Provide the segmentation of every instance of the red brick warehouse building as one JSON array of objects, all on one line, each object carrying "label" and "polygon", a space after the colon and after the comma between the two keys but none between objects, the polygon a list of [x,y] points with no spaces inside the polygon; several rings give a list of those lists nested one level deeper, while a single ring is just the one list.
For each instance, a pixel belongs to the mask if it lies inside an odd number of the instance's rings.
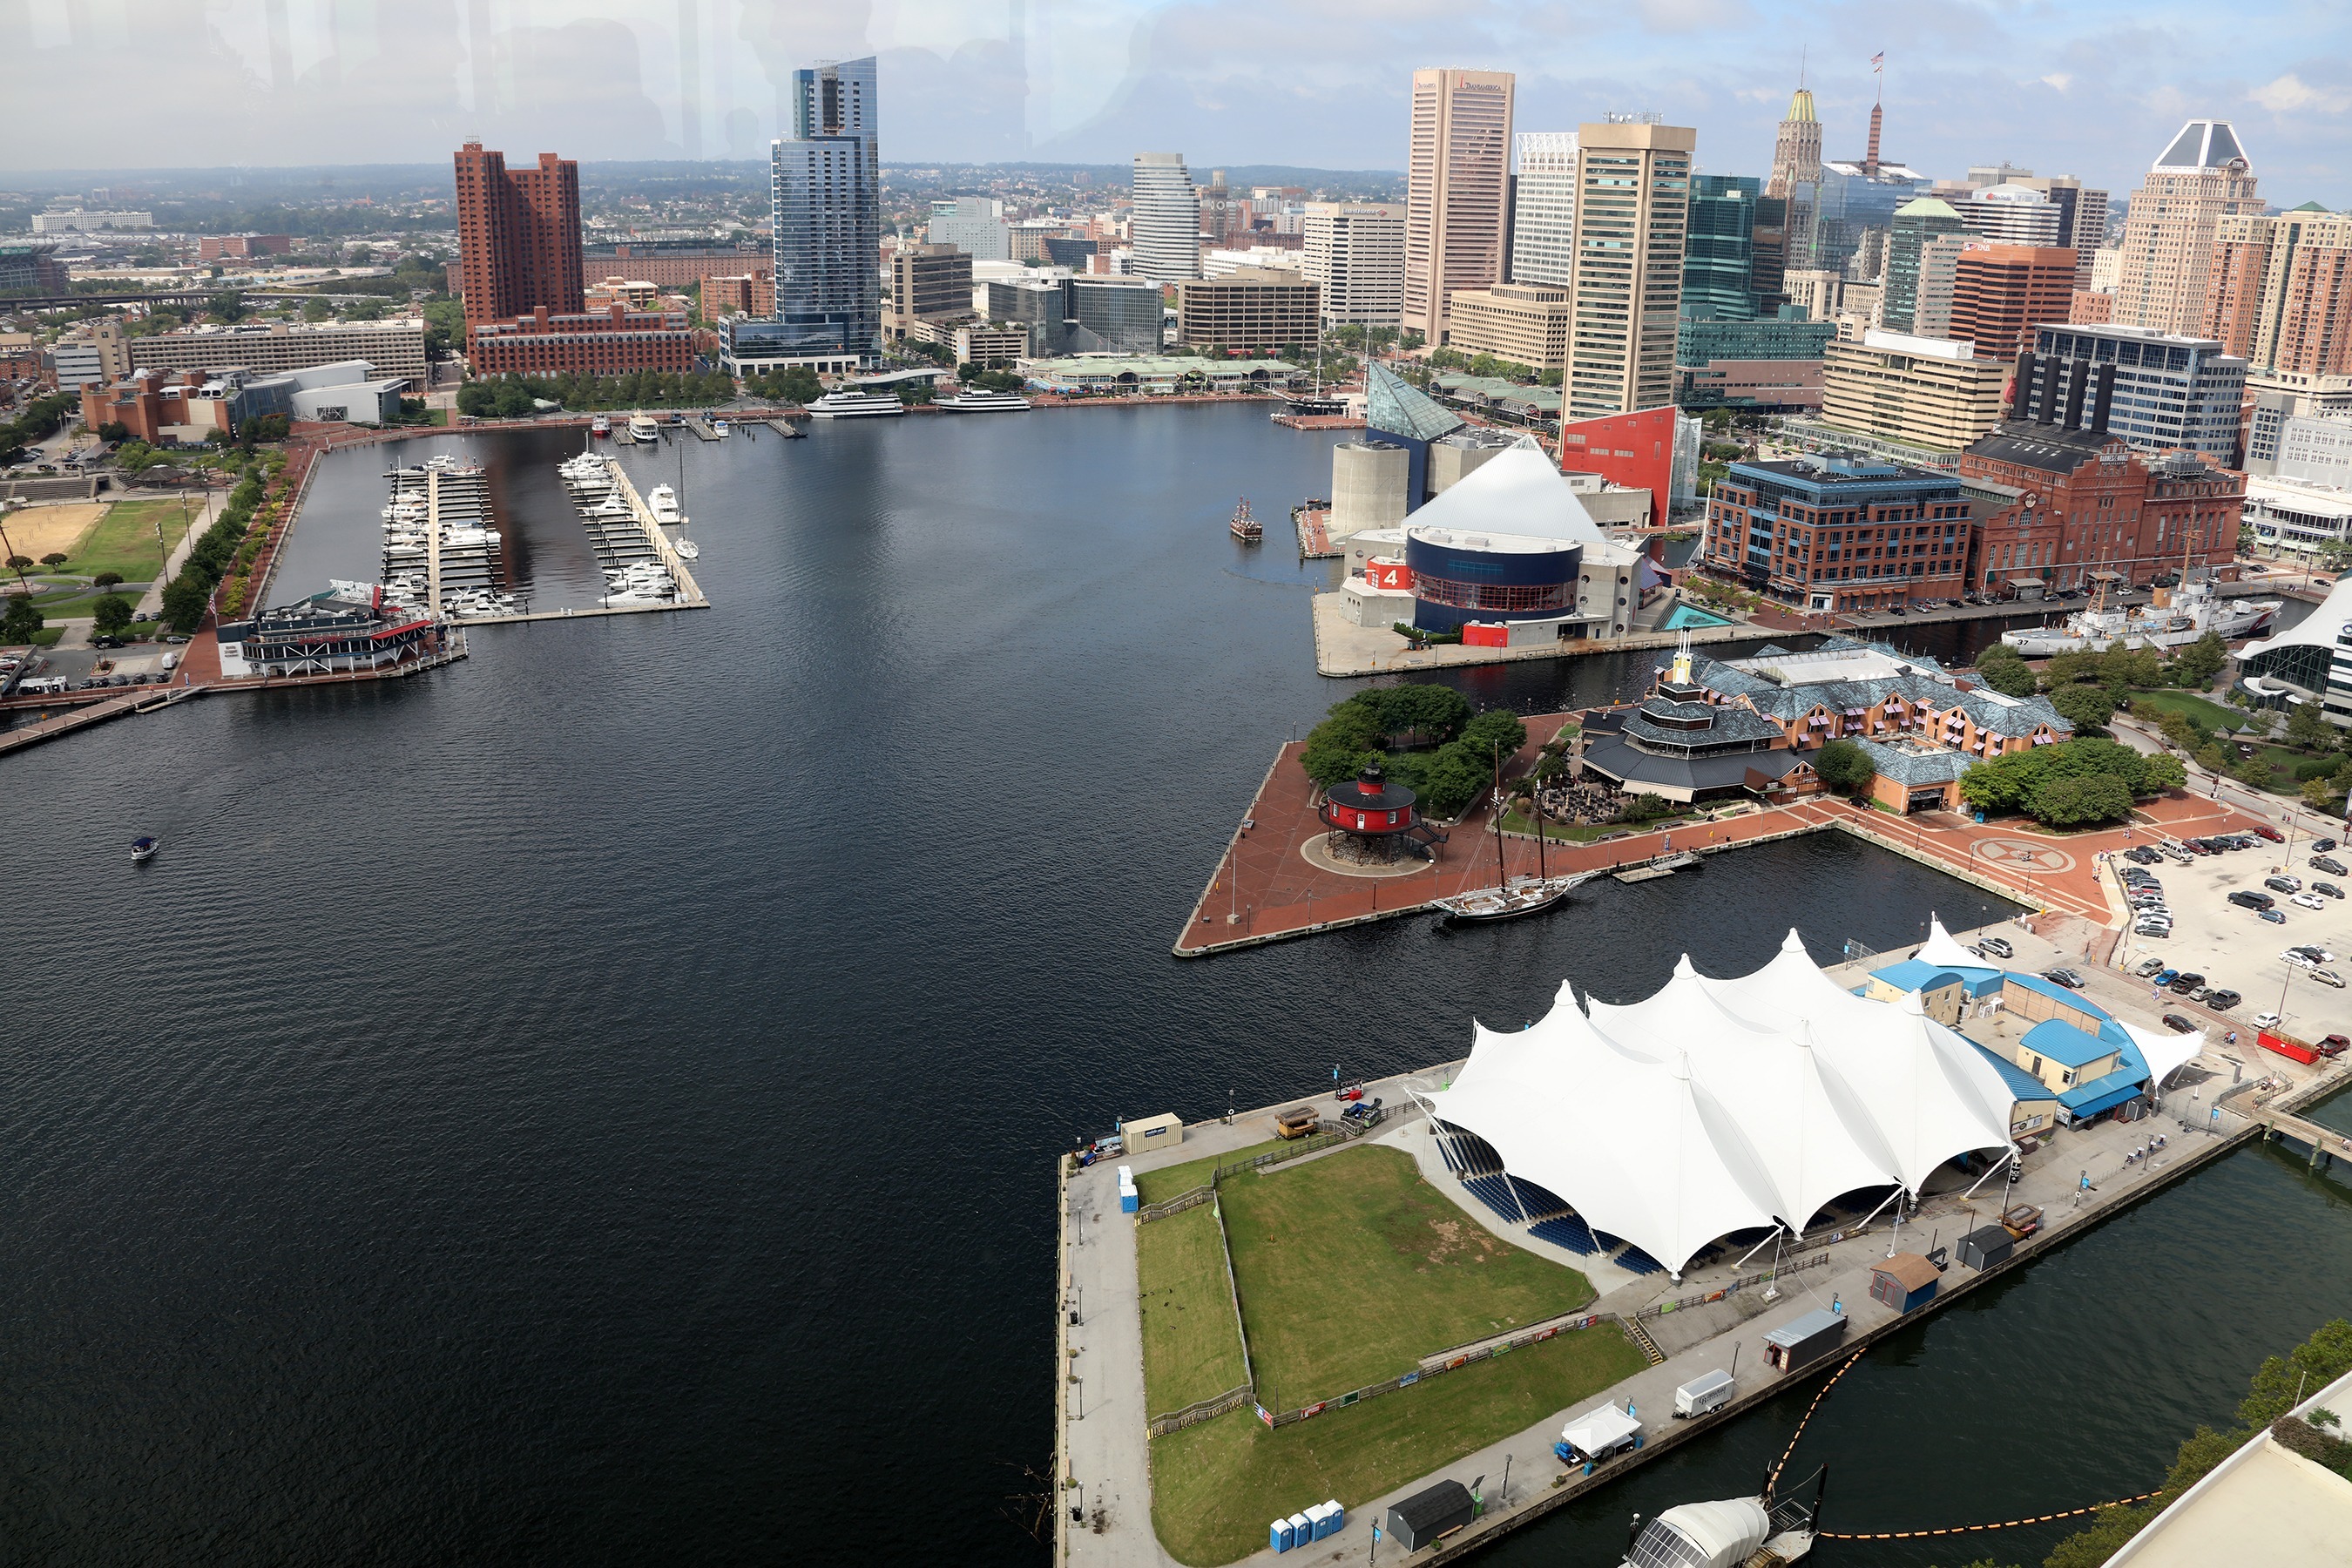
[{"label": "red brick warehouse building", "polygon": [[1964,592],[1973,531],[1970,505],[1958,479],[1948,475],[1859,458],[1829,455],[1786,461],[1735,462],[1711,492],[1702,555],[1707,568],[1790,605],[1817,612],[1878,611],[1925,601],[1955,598]]},{"label": "red brick warehouse building", "polygon": [[472,362],[476,374],[547,376],[573,373],[612,376],[637,372],[688,373],[696,367],[696,337],[684,312],[633,311],[617,303],[602,312],[555,313],[543,307],[510,321],[487,321],[472,326]]}]

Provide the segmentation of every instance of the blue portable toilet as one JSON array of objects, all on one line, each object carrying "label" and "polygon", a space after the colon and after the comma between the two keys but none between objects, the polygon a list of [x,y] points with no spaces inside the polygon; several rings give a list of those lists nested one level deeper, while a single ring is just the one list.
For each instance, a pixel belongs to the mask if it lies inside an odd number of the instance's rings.
[{"label": "blue portable toilet", "polygon": [[1295,1534],[1289,1521],[1284,1519],[1278,1519],[1271,1522],[1269,1542],[1272,1550],[1278,1553],[1290,1550],[1295,1543]]},{"label": "blue portable toilet", "polygon": [[1321,1515],[1318,1521],[1316,1534],[1318,1540],[1339,1532],[1345,1527],[1345,1510],[1333,1499],[1320,1505]]},{"label": "blue portable toilet", "polygon": [[1294,1544],[1303,1546],[1310,1542],[1315,1537],[1314,1522],[1303,1512],[1292,1514],[1287,1521],[1292,1528]]},{"label": "blue portable toilet", "polygon": [[1139,1195],[1134,1182],[1131,1166],[1120,1165],[1117,1170],[1120,1207],[1122,1214],[1133,1214],[1139,1211]]}]

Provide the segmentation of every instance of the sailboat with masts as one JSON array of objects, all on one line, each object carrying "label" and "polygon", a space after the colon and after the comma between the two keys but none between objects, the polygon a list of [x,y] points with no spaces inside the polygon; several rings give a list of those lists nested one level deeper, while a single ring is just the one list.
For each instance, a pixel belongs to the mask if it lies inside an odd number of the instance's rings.
[{"label": "sailboat with masts", "polygon": [[1451,924],[1486,923],[1541,913],[1560,904],[1574,889],[1600,874],[1596,871],[1570,874],[1556,879],[1549,875],[1547,857],[1548,820],[1542,803],[1540,784],[1530,791],[1529,805],[1535,818],[1538,866],[1536,877],[1510,877],[1506,864],[1503,823],[1508,799],[1502,786],[1499,748],[1496,750],[1492,798],[1498,882],[1496,886],[1436,900],[1434,905]]}]

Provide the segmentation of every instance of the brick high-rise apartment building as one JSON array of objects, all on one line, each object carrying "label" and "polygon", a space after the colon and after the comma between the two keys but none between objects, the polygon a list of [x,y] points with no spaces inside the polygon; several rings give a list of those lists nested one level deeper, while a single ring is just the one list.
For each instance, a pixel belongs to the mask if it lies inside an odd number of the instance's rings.
[{"label": "brick high-rise apartment building", "polygon": [[2114,323],[2146,327],[2160,332],[2196,335],[2204,321],[2209,266],[2220,221],[2226,216],[2261,214],[2263,207],[2250,164],[2227,121],[2189,121],[2158,159],[2129,202],[2112,318]]},{"label": "brick high-rise apartment building", "polygon": [[1956,258],[1948,337],[1974,342],[1979,355],[2005,359],[2033,346],[2038,326],[2069,321],[2078,258],[2071,247],[1992,244],[1966,247]]},{"label": "brick high-rise apartment building", "polygon": [[2232,216],[2220,219],[2209,273],[2202,333],[2221,342],[2224,351],[2263,369],[2315,374],[2352,374],[2352,214],[2339,214],[2309,204],[2276,216]]},{"label": "brick high-rise apartment building", "polygon": [[1423,68],[1413,73],[1408,173],[1402,328],[1422,333],[1432,346],[1446,342],[1448,300],[1454,289],[1486,288],[1504,279],[1507,259],[1509,165],[1515,77],[1508,73]]},{"label": "brick high-rise apartment building", "polygon": [[459,273],[469,339],[476,325],[492,321],[510,321],[542,307],[555,314],[575,314],[583,309],[583,256],[577,163],[542,153],[535,167],[509,171],[500,152],[485,150],[479,142],[467,142],[454,156],[460,252]]}]

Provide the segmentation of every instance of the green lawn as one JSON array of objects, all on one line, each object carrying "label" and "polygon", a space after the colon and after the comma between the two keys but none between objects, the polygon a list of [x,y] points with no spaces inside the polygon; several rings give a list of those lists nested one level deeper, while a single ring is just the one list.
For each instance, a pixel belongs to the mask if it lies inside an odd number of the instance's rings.
[{"label": "green lawn", "polygon": [[1208,1184],[1220,1160],[1231,1165],[1285,1146],[1281,1140],[1270,1140],[1244,1149],[1137,1174],[1136,1182],[1140,1203],[1146,1206],[1163,1202],[1191,1189]]},{"label": "green lawn", "polygon": [[1503,1242],[1424,1181],[1409,1155],[1393,1149],[1360,1146],[1297,1165],[1230,1179],[1219,1189],[1261,1402],[1296,1407],[1411,1371],[1423,1355],[1580,1309],[1596,1294],[1583,1275]]},{"label": "green lawn", "polygon": [[[1547,821],[1545,837],[1551,842],[1591,843],[1613,834],[1636,835],[1674,829],[1686,826],[1690,819],[1679,816],[1645,823],[1620,823],[1601,825],[1570,825]],[[1506,832],[1533,836],[1534,826],[1533,818],[1515,808],[1506,813],[1504,826]]]},{"label": "green lawn", "polygon": [[[1645,1359],[1616,1327],[1606,1324],[1556,1338],[1355,1405],[1268,1431],[1247,1407],[1152,1441],[1153,1525],[1161,1543],[1180,1562],[1200,1568],[1234,1562],[1265,1546],[1268,1521],[1331,1497],[1351,1509],[1580,1402],[1644,1368]],[[1513,1478],[1514,1491],[1541,1486],[1540,1476],[1520,1474]],[[1501,1479],[1489,1477],[1488,1496]]]},{"label": "green lawn", "polygon": [[1148,1415],[1154,1416],[1169,1414],[1242,1384],[1245,1378],[1238,1332],[1228,1291],[1215,1212],[1204,1204],[1137,1228],[1139,1294]]},{"label": "green lawn", "polygon": [[2178,712],[2209,730],[2225,728],[2234,731],[2245,721],[2242,715],[2222,705],[2193,693],[2175,690],[2134,691],[2130,696],[2133,703],[2145,702],[2159,710]]},{"label": "green lawn", "polygon": [[199,503],[173,499],[115,502],[84,539],[63,570],[88,577],[105,571],[118,572],[127,582],[145,584],[159,574],[165,554],[184,532],[184,518],[202,514]]}]

